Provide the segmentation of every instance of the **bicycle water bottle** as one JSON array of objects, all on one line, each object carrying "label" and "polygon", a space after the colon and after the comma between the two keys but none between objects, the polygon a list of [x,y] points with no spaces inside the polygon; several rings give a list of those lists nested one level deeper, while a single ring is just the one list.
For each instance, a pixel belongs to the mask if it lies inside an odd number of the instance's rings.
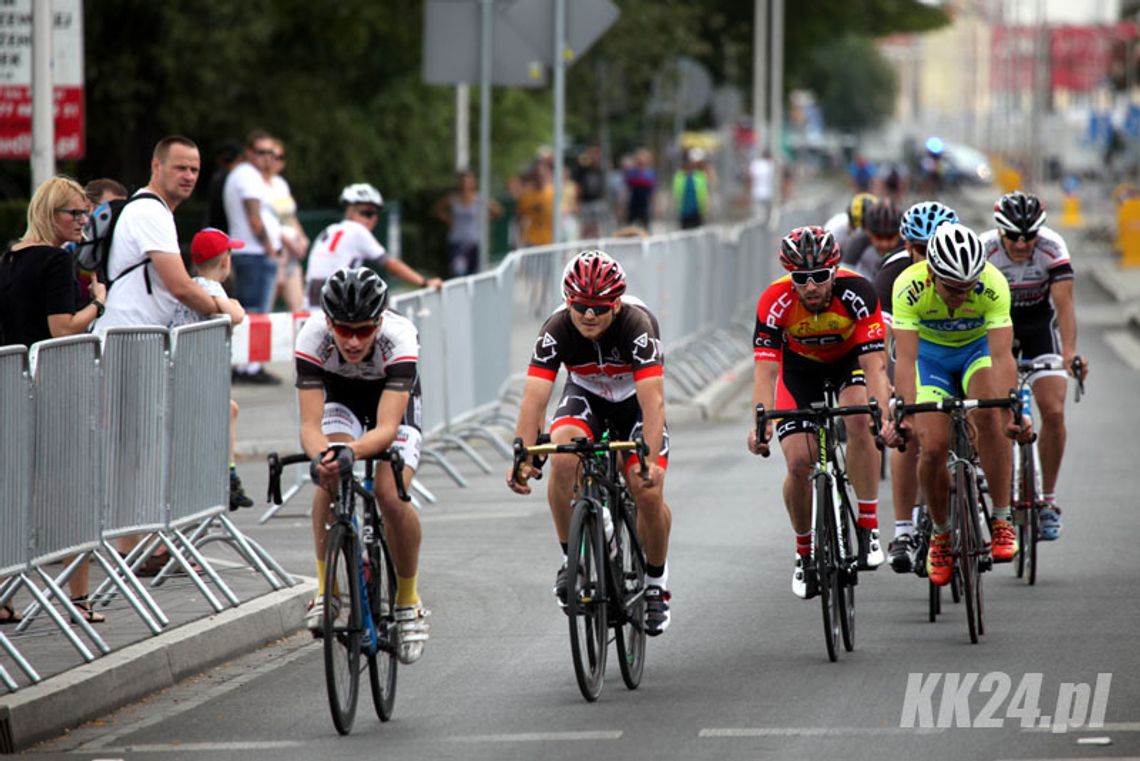
[{"label": "bicycle water bottle", "polygon": [[1021,404],[1021,416],[1024,418],[1031,418],[1031,390],[1026,386],[1024,386],[1019,389],[1018,394]]},{"label": "bicycle water bottle", "polygon": [[601,509],[605,540],[610,559],[616,557],[617,553],[617,546],[614,537],[614,527],[611,512],[608,506],[603,505]]}]

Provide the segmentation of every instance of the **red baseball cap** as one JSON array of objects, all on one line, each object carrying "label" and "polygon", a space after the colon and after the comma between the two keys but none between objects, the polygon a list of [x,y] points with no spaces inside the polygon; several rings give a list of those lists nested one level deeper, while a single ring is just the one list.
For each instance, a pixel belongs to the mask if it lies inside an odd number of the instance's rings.
[{"label": "red baseball cap", "polygon": [[203,263],[233,249],[240,249],[245,246],[245,242],[240,240],[232,239],[224,232],[215,228],[206,228],[196,233],[191,242],[191,260],[196,263]]}]

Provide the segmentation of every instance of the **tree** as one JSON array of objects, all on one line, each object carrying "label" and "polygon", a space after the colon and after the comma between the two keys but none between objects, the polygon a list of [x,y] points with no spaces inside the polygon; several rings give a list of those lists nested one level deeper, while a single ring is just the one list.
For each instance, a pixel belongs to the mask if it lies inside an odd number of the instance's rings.
[{"label": "tree", "polygon": [[803,84],[817,95],[828,127],[842,131],[857,132],[881,125],[892,115],[898,89],[896,73],[890,64],[867,38],[847,36],[828,46],[817,48],[801,72]]}]

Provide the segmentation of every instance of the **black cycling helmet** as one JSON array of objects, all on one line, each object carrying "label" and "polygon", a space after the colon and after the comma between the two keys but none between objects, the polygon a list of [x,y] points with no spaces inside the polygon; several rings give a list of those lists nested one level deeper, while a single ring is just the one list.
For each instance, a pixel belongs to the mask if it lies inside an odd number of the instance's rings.
[{"label": "black cycling helmet", "polygon": [[833,235],[822,227],[814,226],[804,226],[792,230],[781,242],[779,254],[780,263],[787,271],[812,270],[835,267],[841,259],[840,249]]},{"label": "black cycling helmet", "polygon": [[893,201],[889,199],[881,199],[868,208],[864,217],[864,226],[868,233],[881,237],[890,237],[900,234],[900,225],[902,213]]},{"label": "black cycling helmet", "polygon": [[998,227],[1005,232],[1014,234],[1031,235],[1037,232],[1044,223],[1047,216],[1043,205],[1037,196],[1019,191],[1015,191],[1000,197],[994,204],[994,217]]},{"label": "black cycling helmet", "polygon": [[388,301],[388,285],[373,270],[363,267],[352,269],[346,267],[336,271],[326,282],[321,291],[321,304],[324,312],[333,322],[353,323],[378,320]]}]

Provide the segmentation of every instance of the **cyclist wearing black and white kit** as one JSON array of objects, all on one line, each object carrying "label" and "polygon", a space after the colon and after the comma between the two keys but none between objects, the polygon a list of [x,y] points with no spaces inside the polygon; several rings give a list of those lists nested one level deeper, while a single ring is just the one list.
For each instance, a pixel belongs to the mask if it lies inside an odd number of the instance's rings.
[{"label": "cyclist wearing black and white kit", "polygon": [[[1057,232],[1044,225],[1047,216],[1043,205],[1036,196],[1016,191],[1000,197],[994,205],[994,217],[998,227],[981,236],[986,256],[1006,277],[1010,286],[1015,355],[1025,361],[1060,361],[1067,370],[1044,370],[1031,375],[1032,390],[1042,417],[1038,445],[1041,460],[1043,500],[1050,506],[1040,511],[1041,540],[1056,540],[1061,531],[1061,512],[1054,495],[1066,437],[1064,411],[1067,386],[1066,377],[1077,354],[1077,332],[1073,291],[1073,268],[1065,241]],[[1083,360],[1082,381],[1087,375],[1087,361]]]},{"label": "cyclist wearing black and white kit", "polygon": [[[633,454],[625,459],[627,481],[637,506],[638,531],[646,551],[646,634],[653,636],[663,633],[670,621],[666,558],[672,516],[662,493],[668,454],[668,439],[664,411],[663,356],[657,319],[640,300],[625,295],[625,274],[620,265],[606,253],[592,250],[579,253],[564,270],[563,290],[566,301],[545,322],[534,345],[515,433],[528,446],[535,444],[559,368],[565,366],[569,376],[549,430],[552,443],[563,444],[580,437],[598,441],[607,426],[621,440],[641,434],[648,448],[645,479],[633,468],[640,458]],[[572,454],[553,454],[548,499],[564,558],[553,590],[565,606],[567,541],[578,462]],[[532,465],[523,464],[517,478],[512,466],[507,476],[508,486],[517,493],[530,494],[528,480],[539,474]]]},{"label": "cyclist wearing black and white kit", "polygon": [[[295,345],[296,381],[300,411],[302,448],[313,461],[313,472],[320,482],[312,501],[312,526],[315,543],[318,586],[323,586],[327,528],[330,521],[330,506],[339,486],[340,461],[330,443],[346,444],[354,459],[373,457],[393,447],[399,450],[405,462],[404,483],[410,483],[421,457],[421,395],[418,373],[419,337],[411,321],[387,309],[388,288],[377,274],[366,268],[338,270],[329,277],[320,294],[324,315],[314,314],[299,331]],[[374,491],[382,514],[397,575],[396,617],[400,633],[399,658],[404,664],[417,661],[428,637],[427,614],[416,590],[421,529],[416,509],[399,499],[391,470],[381,467],[374,475]],[[323,616],[323,589],[319,587],[317,597],[310,602],[305,624],[317,635]]]}]

